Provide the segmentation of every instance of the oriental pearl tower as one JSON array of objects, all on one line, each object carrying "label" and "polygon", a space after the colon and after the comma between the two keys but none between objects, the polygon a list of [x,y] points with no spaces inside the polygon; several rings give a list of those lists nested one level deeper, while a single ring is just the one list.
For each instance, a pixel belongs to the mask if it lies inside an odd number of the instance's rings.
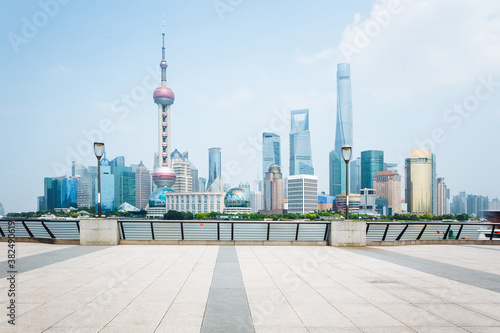
[{"label": "oriental pearl tower", "polygon": [[168,66],[165,57],[165,44],[164,19],[163,19],[162,42],[162,59],[160,63],[161,71],[161,86],[156,89],[153,95],[154,101],[158,106],[158,152],[153,174],[153,180],[158,188],[162,188],[166,187],[171,188],[176,180],[176,175],[174,171],[171,167],[170,140],[170,107],[174,102],[175,97],[173,91],[166,86],[166,70]]}]

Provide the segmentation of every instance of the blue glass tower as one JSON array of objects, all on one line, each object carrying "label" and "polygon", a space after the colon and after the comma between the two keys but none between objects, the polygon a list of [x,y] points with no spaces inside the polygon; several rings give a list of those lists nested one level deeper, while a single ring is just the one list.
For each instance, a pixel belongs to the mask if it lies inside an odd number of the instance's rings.
[{"label": "blue glass tower", "polygon": [[221,165],[221,148],[209,148],[209,177],[207,187],[207,192],[222,192]]},{"label": "blue glass tower", "polygon": [[290,144],[290,176],[295,175],[314,175],[314,170],[312,162],[312,156],[310,135],[309,128],[309,112],[308,108],[303,110],[297,110],[291,111],[291,121]]},{"label": "blue glass tower", "polygon": [[77,208],[77,196],[78,178],[63,178],[61,186],[61,208],[71,208],[69,207]]},{"label": "blue glass tower", "polygon": [[280,149],[280,139],[279,135],[273,133],[269,133],[263,132],[263,144],[262,142],[263,155],[262,159],[263,159],[263,179],[265,178],[265,174],[269,166],[275,164],[281,166]]},{"label": "blue glass tower", "polygon": [[353,124],[352,105],[351,82],[350,65],[345,63],[340,63],[337,67],[337,116],[336,127],[335,148],[330,154],[329,165],[330,163],[330,195],[335,196],[346,191],[346,183],[345,164],[342,158],[341,150],[343,145],[348,145],[353,146]]},{"label": "blue glass tower", "polygon": [[373,189],[373,178],[379,172],[384,170],[384,152],[376,150],[371,150],[367,151],[363,151],[361,154],[361,189],[370,188],[368,189]]},{"label": "blue glass tower", "polygon": [[[110,162],[105,156],[100,160],[101,178],[101,207],[103,212],[112,212],[115,208],[115,185],[114,176],[111,172]],[[94,185],[96,193],[97,193],[98,180],[96,177]],[[95,206],[97,212],[97,194],[95,199],[96,199]]]}]

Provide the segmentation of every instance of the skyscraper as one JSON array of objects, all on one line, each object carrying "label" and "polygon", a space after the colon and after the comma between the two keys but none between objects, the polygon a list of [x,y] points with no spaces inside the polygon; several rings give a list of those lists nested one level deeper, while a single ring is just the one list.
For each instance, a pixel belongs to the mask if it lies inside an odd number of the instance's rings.
[{"label": "skyscraper", "polygon": [[430,149],[411,149],[411,158],[405,160],[406,182],[405,200],[408,206],[408,212],[415,214],[432,214],[437,215],[436,176],[436,160],[435,156]]},{"label": "skyscraper", "polygon": [[[101,204],[102,212],[109,212],[114,211],[115,207],[115,178],[111,171],[110,161],[104,156],[100,161],[101,181]],[[97,194],[98,182],[97,176],[94,183],[95,191]],[[96,196],[95,207],[96,211],[98,210],[98,206],[97,195]]]},{"label": "skyscraper", "polygon": [[394,213],[401,214],[401,176],[394,171],[381,171],[374,177],[373,182],[373,187],[376,191],[377,197],[380,198],[387,199],[389,207],[392,207]]},{"label": "skyscraper", "polygon": [[85,208],[83,207],[89,208],[93,206],[92,195],[92,190],[93,184],[91,175],[87,168],[79,163],[73,162],[72,167],[72,177],[78,178],[77,191],[77,207],[80,208]]},{"label": "skyscraper", "polygon": [[361,154],[361,189],[369,188],[367,189],[373,189],[373,178],[380,172],[384,170],[384,152],[376,150],[370,150],[368,151],[363,151]]},{"label": "skyscraper", "polygon": [[279,135],[273,133],[269,133],[263,132],[262,146],[263,156],[262,158],[263,162],[263,180],[265,177],[265,175],[268,170],[267,168],[271,165],[276,165],[281,166],[280,147],[280,139]]},{"label": "skyscraper", "polygon": [[318,210],[318,193],[317,186],[318,180],[317,176],[307,175],[296,175],[288,177],[288,212],[302,214],[312,213]]},{"label": "skyscraper", "polygon": [[451,213],[450,212],[450,202],[449,191],[445,183],[445,179],[441,177],[437,179],[437,206],[436,211],[437,209],[437,215],[442,215]]},{"label": "skyscraper", "polygon": [[141,160],[139,165],[135,171],[135,207],[141,210],[145,209],[147,207],[149,198],[152,192],[151,179],[151,173],[145,166]]},{"label": "skyscraper", "polygon": [[176,174],[176,182],[173,186],[173,189],[177,192],[185,193],[186,192],[192,192],[193,185],[193,181],[191,173],[191,165],[189,161],[185,160],[182,154],[176,149],[171,155],[172,167]]},{"label": "skyscraper", "polygon": [[291,111],[291,121],[290,144],[290,175],[314,175],[314,170],[312,160],[311,142],[309,128],[309,112],[308,108],[303,110],[297,110]]},{"label": "skyscraper", "polygon": [[158,188],[166,187],[170,187],[176,182],[176,176],[174,171],[171,167],[170,154],[170,134],[171,118],[170,106],[174,103],[175,97],[173,91],[166,86],[166,70],[168,66],[165,57],[165,37],[164,26],[163,24],[162,38],[163,42],[162,47],[162,59],[160,64],[161,72],[161,86],[156,89],[153,95],[154,101],[158,106],[158,152],[153,175],[153,179]]},{"label": "skyscraper", "polygon": [[206,189],[207,192],[219,192],[223,191],[222,181],[221,174],[221,148],[209,148],[209,177]]},{"label": "skyscraper", "polygon": [[62,179],[61,188],[61,208],[77,208],[77,197],[78,179],[71,177],[66,177]]},{"label": "skyscraper", "polygon": [[350,162],[350,193],[359,194],[361,189],[361,158],[359,157]]},{"label": "skyscraper", "polygon": [[65,177],[44,177],[44,184],[45,210],[53,210],[56,208],[61,208],[61,197],[62,179]]},{"label": "skyscraper", "polygon": [[268,167],[268,171],[265,176],[264,183],[264,210],[268,211],[277,210],[283,210],[284,206],[284,197],[285,187],[284,180],[282,175],[280,166],[275,164]]},{"label": "skyscraper", "polygon": [[330,152],[329,160],[330,168],[330,195],[335,196],[346,191],[346,180],[345,167],[341,152],[342,146],[347,145],[353,146],[353,126],[352,103],[351,82],[350,65],[345,63],[341,63],[337,65],[337,111],[336,128],[335,145],[334,150]]},{"label": "skyscraper", "polygon": [[123,166],[113,166],[114,171],[113,176],[114,176],[115,196],[115,207],[119,207],[121,205],[125,202],[131,205],[135,205],[136,198],[135,197],[135,175],[131,167]]},{"label": "skyscraper", "polygon": [[184,152],[182,155],[184,160],[185,161],[189,163],[191,168],[192,188],[192,192],[199,192],[199,179],[198,170],[194,165],[189,159],[188,152]]}]

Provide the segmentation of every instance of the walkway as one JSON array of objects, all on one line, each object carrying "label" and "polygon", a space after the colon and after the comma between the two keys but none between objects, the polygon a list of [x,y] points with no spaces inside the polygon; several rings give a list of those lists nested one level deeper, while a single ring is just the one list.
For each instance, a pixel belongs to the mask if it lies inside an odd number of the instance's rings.
[{"label": "walkway", "polygon": [[7,332],[309,332],[500,332],[500,246],[462,246],[428,245],[397,247],[373,247],[350,249],[319,247],[238,246],[234,247],[202,246],[149,246],[86,247],[23,243],[17,243],[19,272],[17,276],[16,327],[7,324],[8,282],[6,278],[7,243],[0,244],[0,332]]}]

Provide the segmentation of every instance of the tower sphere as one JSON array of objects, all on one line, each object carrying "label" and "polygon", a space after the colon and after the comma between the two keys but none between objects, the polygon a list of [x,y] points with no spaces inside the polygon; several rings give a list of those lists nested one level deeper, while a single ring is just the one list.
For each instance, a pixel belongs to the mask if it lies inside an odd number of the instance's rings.
[{"label": "tower sphere", "polygon": [[176,180],[176,175],[173,169],[169,167],[159,167],[154,170],[153,176],[153,180],[157,187],[161,188],[162,187],[172,187],[174,184]]},{"label": "tower sphere", "polygon": [[164,106],[169,106],[173,104],[175,99],[175,97],[173,91],[169,88],[164,86],[160,86],[162,87],[159,87],[155,90],[153,95],[154,101],[156,104],[160,104]]}]

